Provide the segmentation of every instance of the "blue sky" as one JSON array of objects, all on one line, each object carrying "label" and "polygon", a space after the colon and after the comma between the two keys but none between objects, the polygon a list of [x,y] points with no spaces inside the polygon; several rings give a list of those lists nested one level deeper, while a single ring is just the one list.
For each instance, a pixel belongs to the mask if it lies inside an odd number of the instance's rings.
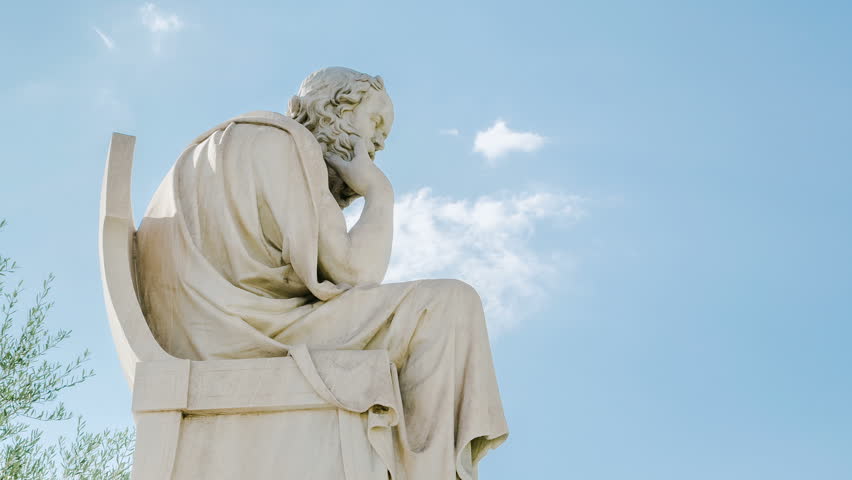
[{"label": "blue sky", "polygon": [[[74,330],[60,357],[90,347],[97,376],[67,395],[67,405],[87,418],[92,429],[130,424],[129,395],[115,356],[104,313],[97,259],[97,217],[101,175],[111,131],[138,136],[133,195],[138,220],[159,181],[183,148],[195,135],[234,115],[256,109],[282,111],[305,75],[323,66],[340,65],[383,76],[396,108],[396,124],[379,162],[396,187],[400,225],[393,278],[458,275],[477,285],[488,305],[496,366],[511,432],[509,441],[481,464],[483,479],[565,478],[613,480],[852,479],[852,188],[852,5],[847,2],[350,2],[162,2],[82,1],[43,5],[21,2],[5,7],[2,29],[0,215],[11,223],[0,236],[1,253],[17,259],[31,288],[51,271],[57,276],[51,325]],[[435,263],[408,263],[405,253],[429,248]]]}]

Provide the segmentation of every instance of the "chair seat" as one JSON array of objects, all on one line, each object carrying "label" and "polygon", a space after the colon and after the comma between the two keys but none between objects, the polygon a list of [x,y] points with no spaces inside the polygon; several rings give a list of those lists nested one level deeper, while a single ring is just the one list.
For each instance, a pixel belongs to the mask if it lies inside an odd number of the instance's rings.
[{"label": "chair seat", "polygon": [[[344,402],[350,410],[361,412],[373,405],[397,405],[395,380],[386,350],[348,351],[316,351],[311,353],[312,363],[318,377],[312,384],[292,357],[200,361],[180,360],[141,362],[136,366],[132,408],[135,413],[178,410],[185,415],[206,415],[248,412],[269,412],[310,409],[339,408]],[[330,392],[322,396],[317,390]],[[322,383],[317,387],[317,379]]]}]

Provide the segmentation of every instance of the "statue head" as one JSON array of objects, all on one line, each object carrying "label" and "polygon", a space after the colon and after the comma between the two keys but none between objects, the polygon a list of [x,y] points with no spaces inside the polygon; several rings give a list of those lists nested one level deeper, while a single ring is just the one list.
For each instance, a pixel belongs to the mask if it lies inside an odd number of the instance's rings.
[{"label": "statue head", "polygon": [[[325,159],[335,157],[349,161],[353,155],[355,142],[360,138],[364,139],[371,158],[375,158],[375,152],[383,149],[393,121],[393,105],[384,88],[383,80],[378,76],[372,76],[342,67],[330,67],[312,73],[303,82],[297,95],[291,98],[287,114],[310,130],[321,145]],[[329,164],[329,188],[342,208],[359,196],[347,186]]]}]

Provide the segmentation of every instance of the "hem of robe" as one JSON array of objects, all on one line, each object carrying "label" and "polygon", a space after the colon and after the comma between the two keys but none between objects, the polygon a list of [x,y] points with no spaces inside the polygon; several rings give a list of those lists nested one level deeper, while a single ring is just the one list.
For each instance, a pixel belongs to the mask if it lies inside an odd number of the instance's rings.
[{"label": "hem of robe", "polygon": [[[464,447],[460,450],[456,456],[456,473],[461,480],[477,480],[478,476],[478,464],[487,454],[491,450],[498,448],[508,437],[508,430],[504,428],[502,432],[483,433],[475,436],[468,441],[464,442]],[[476,449],[473,448],[474,442],[480,442]]]},{"label": "hem of robe", "polygon": [[[290,346],[289,355],[295,362],[300,371],[317,394],[326,401],[338,408],[355,413],[368,414],[368,441],[388,470],[391,480],[403,480],[405,476],[399,474],[396,456],[393,452],[391,428],[399,425],[403,417],[402,401],[399,396],[398,379],[394,365],[388,359],[393,387],[390,398],[372,399],[367,409],[362,405],[353,405],[350,400],[338,398],[328,386],[328,374],[320,374],[312,355],[305,344]],[[508,428],[498,429],[491,432],[484,431],[472,435],[462,443],[463,447],[454,449],[456,475],[462,480],[478,480],[478,463],[486,456],[489,451],[498,447],[508,438]],[[403,445],[407,445],[407,441],[402,439]],[[405,435],[402,429],[398,434]]]}]

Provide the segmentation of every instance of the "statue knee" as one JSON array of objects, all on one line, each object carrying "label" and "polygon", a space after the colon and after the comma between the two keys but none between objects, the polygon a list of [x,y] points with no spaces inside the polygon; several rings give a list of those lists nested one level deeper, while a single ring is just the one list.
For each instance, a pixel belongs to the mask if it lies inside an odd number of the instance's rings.
[{"label": "statue knee", "polygon": [[482,307],[482,299],[476,289],[466,282],[459,280],[448,280],[451,289],[454,294],[455,295],[460,298],[461,303],[465,305],[469,305],[480,308]]},{"label": "statue knee", "polygon": [[470,285],[464,281],[453,279],[440,279],[438,280],[427,280],[421,281],[421,288],[425,290],[430,297],[430,301],[442,304],[451,316],[458,320],[465,320],[483,316],[482,309],[482,301],[480,296],[476,290]]}]

